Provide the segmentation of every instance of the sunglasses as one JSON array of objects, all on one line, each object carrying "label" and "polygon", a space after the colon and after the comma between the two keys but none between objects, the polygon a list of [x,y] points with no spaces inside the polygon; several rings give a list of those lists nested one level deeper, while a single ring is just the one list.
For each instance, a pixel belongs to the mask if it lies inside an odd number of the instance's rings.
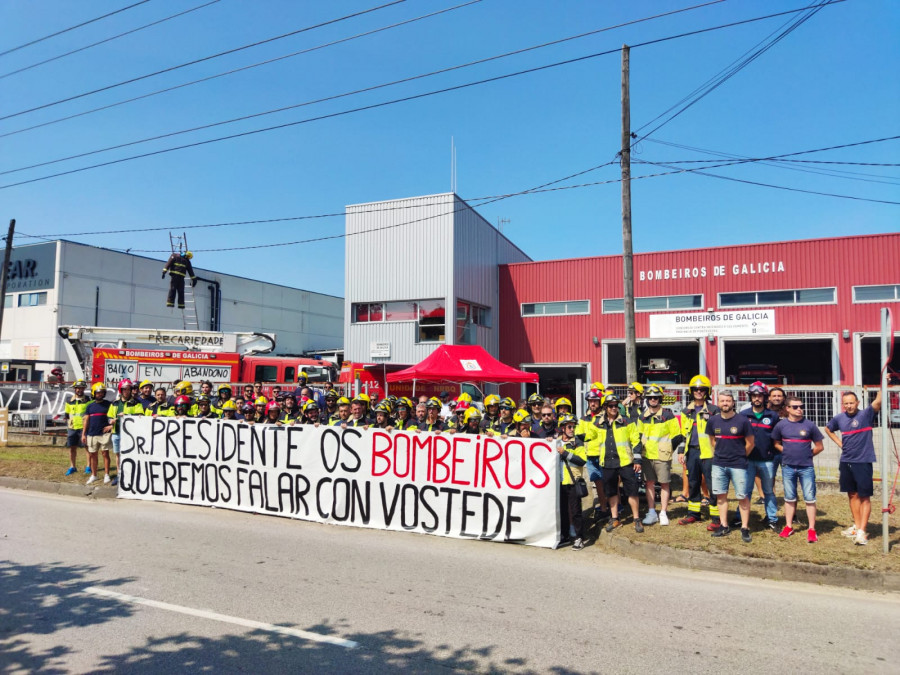
[{"label": "sunglasses", "polygon": [[660,400],[661,397],[657,396],[648,396],[646,397],[648,401],[653,400]]},{"label": "sunglasses", "polygon": [[789,405],[788,408],[793,409],[802,409],[805,407],[802,405]]},{"label": "sunglasses", "polygon": [[553,416],[552,413],[543,413],[542,412],[541,417],[551,417]]}]

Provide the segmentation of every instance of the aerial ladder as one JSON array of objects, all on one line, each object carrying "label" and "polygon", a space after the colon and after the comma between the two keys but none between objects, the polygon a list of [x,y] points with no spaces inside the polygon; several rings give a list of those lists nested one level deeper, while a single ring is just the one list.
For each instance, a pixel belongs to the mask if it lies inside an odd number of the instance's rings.
[{"label": "aerial ladder", "polygon": [[109,347],[118,349],[133,348],[149,348],[168,351],[192,351],[237,353],[242,356],[268,353],[274,350],[276,345],[276,334],[256,332],[225,332],[185,330],[82,326],[60,326],[58,331],[75,372],[75,379],[86,379],[91,371],[93,347]]}]

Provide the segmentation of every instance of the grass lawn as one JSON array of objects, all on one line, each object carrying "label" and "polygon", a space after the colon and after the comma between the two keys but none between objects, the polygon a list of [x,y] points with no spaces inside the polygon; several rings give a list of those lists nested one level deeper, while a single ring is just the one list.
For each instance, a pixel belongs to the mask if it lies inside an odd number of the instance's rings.
[{"label": "grass lawn", "polygon": [[[677,548],[730,554],[747,557],[782,560],[900,572],[900,533],[893,524],[900,514],[893,514],[891,532],[892,552],[887,555],[882,554],[880,495],[873,496],[873,509],[868,528],[869,542],[868,546],[857,546],[839,533],[851,523],[847,497],[829,487],[821,486],[818,495],[817,531],[820,543],[808,545],[806,537],[806,515],[801,501],[794,535],[786,540],[764,527],[765,513],[762,505],[752,505],[750,527],[753,537],[752,543],[744,544],[736,530],[726,537],[713,539],[706,530],[707,521],[687,526],[679,526],[676,521],[687,513],[687,504],[671,504],[668,511],[671,523],[668,527],[646,526],[643,534],[636,533],[630,518],[614,534],[631,540],[665,545]],[[69,452],[67,448],[56,446],[11,445],[0,449],[0,475],[24,478],[83,484],[87,477],[83,474],[87,452],[79,449],[77,463],[78,473],[69,477],[63,476],[69,464]],[[776,492],[779,496],[779,526],[784,525],[779,474]],[[679,477],[673,474],[673,494],[679,493]],[[731,514],[737,504],[733,499],[728,505]],[[586,507],[590,506],[590,498],[584,501]],[[641,517],[646,512],[642,502]],[[598,534],[596,528],[592,533],[592,539]]]}]

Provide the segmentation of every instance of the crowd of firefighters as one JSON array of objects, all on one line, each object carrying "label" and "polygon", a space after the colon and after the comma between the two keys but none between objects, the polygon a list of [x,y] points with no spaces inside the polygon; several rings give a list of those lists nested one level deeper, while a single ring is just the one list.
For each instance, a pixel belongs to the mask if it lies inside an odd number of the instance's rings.
[{"label": "crowd of firefighters", "polygon": [[[733,392],[720,391],[715,405],[711,400],[712,385],[707,377],[697,374],[689,383],[690,400],[678,415],[663,405],[664,391],[660,385],[632,383],[623,399],[597,381],[586,394],[587,412],[577,419],[570,398],[546,399],[538,393],[517,401],[492,394],[483,399],[483,412],[466,392],[453,401],[423,396],[416,401],[391,395],[375,404],[365,392],[350,398],[333,388],[310,388],[303,372],[293,392],[274,387],[267,398],[260,382],[235,391],[230,384],[201,383],[196,394],[192,382],[178,382],[171,397],[166,389],[146,380],[136,384],[127,378],[119,382],[116,400],[108,400],[105,384],[95,383],[88,398],[84,380],[73,383],[75,395],[66,406],[71,464],[66,475],[75,474],[78,448],[88,448],[87,483],[97,481],[99,455],[104,461],[105,483],[116,483],[110,472],[110,450],[118,456],[120,418],[125,414],[187,418],[219,418],[253,424],[284,426],[305,424],[425,432],[475,434],[550,439],[560,457],[560,504],[562,540],[580,551],[592,524],[612,532],[627,520],[622,507],[627,502],[635,531],[643,532],[645,525],[668,525],[669,502],[687,503],[687,515],[678,521],[681,526],[699,523],[706,509],[709,532],[719,538],[738,528],[744,541],[750,543],[750,499],[755,486],[765,507],[765,526],[783,538],[793,536],[799,485],[807,509],[807,542],[817,542],[814,456],[823,450],[821,430],[803,415],[803,401],[757,381],[749,386],[750,405],[738,412]],[[843,534],[864,545],[872,491],[872,418],[881,406],[880,396],[863,410],[852,391],[843,395],[843,412],[830,421],[824,430],[841,449],[840,479],[842,491],[848,492],[854,523]],[[779,530],[774,482],[780,464],[782,468],[785,526]],[[671,483],[673,459],[681,466],[681,494],[672,500]],[[731,522],[727,518],[729,487],[733,487],[739,506]],[[589,484],[594,491],[593,507],[586,518],[582,500],[589,495]],[[640,518],[640,495],[646,500],[646,517]]]}]

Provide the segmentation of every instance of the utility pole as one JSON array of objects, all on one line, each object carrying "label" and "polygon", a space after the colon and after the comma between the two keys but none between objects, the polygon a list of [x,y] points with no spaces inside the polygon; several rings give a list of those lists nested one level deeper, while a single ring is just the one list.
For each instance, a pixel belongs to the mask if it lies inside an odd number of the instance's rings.
[{"label": "utility pole", "polygon": [[634,312],[634,292],[631,205],[631,183],[630,160],[631,135],[630,124],[630,90],[629,81],[630,59],[630,49],[628,45],[622,45],[622,65],[621,88],[622,113],[621,148],[620,156],[622,197],[623,265],[623,292],[625,335],[626,378],[628,384],[637,380],[635,319]]},{"label": "utility pole", "polygon": [[881,308],[881,361],[883,368],[881,375],[880,390],[882,403],[880,412],[881,424],[881,479],[882,501],[882,527],[883,553],[888,554],[890,550],[889,521],[890,515],[889,507],[892,494],[893,486],[890,476],[892,466],[889,439],[889,419],[891,408],[888,393],[888,383],[889,375],[887,366],[891,355],[891,346],[893,339],[892,317],[888,308]]},{"label": "utility pole", "polygon": [[14,231],[16,220],[11,218],[9,225],[8,234],[6,240],[6,244],[3,265],[0,271],[0,299],[3,299],[0,303],[0,334],[2,334],[3,314],[4,313],[8,271],[11,255]]}]

